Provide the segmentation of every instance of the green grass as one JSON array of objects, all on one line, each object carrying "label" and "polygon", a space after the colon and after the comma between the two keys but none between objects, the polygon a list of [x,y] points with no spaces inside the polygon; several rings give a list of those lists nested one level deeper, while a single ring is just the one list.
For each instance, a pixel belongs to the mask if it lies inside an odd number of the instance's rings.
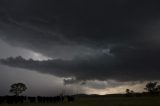
[{"label": "green grass", "polygon": [[69,103],[65,101],[64,103],[54,104],[21,104],[13,105],[15,104],[10,105],[6,104],[0,105],[1,106],[160,106],[160,97],[158,96],[142,97],[133,97],[117,96],[113,96],[115,97],[109,96],[84,96],[80,97],[76,97],[76,101],[72,103]]}]

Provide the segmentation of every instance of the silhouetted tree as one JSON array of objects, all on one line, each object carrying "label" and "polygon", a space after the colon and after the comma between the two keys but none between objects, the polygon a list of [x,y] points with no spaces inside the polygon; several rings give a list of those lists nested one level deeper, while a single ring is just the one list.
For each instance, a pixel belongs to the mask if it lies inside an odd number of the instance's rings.
[{"label": "silhouetted tree", "polygon": [[159,88],[156,88],[160,86],[157,86],[157,82],[150,82],[148,83],[147,83],[145,88],[143,88],[149,92],[147,93],[153,94],[151,95],[157,94]]},{"label": "silhouetted tree", "polygon": [[126,89],[126,96],[130,96],[130,89]]},{"label": "silhouetted tree", "polygon": [[157,91],[159,91],[160,93],[160,85],[157,85],[156,89],[157,87]]},{"label": "silhouetted tree", "polygon": [[9,87],[11,87],[10,92],[15,94],[15,96],[19,96],[19,94],[20,94],[26,90],[27,88],[25,84],[21,83],[17,83],[13,84]]},{"label": "silhouetted tree", "polygon": [[135,92],[132,90],[129,92],[133,95]]},{"label": "silhouetted tree", "polygon": [[160,85],[157,85],[156,89],[158,94],[160,94]]},{"label": "silhouetted tree", "polygon": [[126,95],[129,96],[133,96],[134,95],[134,91],[129,89],[126,89]]},{"label": "silhouetted tree", "polygon": [[130,91],[130,89],[126,89],[126,90],[127,95]]}]

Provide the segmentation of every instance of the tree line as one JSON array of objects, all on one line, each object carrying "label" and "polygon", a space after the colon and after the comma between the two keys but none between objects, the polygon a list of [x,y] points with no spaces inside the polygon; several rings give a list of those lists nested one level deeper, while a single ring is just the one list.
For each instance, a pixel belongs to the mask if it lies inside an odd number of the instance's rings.
[{"label": "tree line", "polygon": [[27,86],[23,83],[15,83],[11,85],[10,88],[9,92],[13,94],[13,96],[0,96],[0,104],[5,104],[3,103],[11,104],[26,103],[63,103],[65,99],[66,98],[68,102],[74,102],[75,98],[73,95],[66,96],[62,95],[51,97],[39,96],[35,97],[25,96],[20,96],[20,94],[21,94],[27,90]]},{"label": "tree line", "polygon": [[145,86],[144,90],[146,90],[146,92],[138,93],[136,93],[132,90],[128,89],[126,89],[126,95],[129,96],[134,96],[137,95],[135,96],[145,95],[143,96],[147,95],[151,96],[149,95],[156,96],[160,95],[160,84],[159,86],[157,82],[148,82]]}]

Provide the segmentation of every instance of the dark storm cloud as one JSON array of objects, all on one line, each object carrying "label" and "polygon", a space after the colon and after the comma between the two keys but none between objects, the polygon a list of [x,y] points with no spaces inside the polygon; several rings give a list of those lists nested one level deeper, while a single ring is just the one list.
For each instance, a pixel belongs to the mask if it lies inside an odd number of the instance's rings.
[{"label": "dark storm cloud", "polygon": [[54,0],[55,1],[47,0],[23,0],[23,2],[20,0],[9,1],[7,0],[1,0],[1,4],[0,11],[1,15],[0,20],[0,37],[4,40],[11,44],[16,46],[20,46],[34,51],[43,53],[45,55],[53,57],[70,57],[75,56],[81,54],[85,54],[85,52],[91,52],[90,48],[94,49],[101,48],[107,48],[111,45],[130,45],[134,46],[141,45],[140,42],[149,43],[144,41],[145,37],[144,34],[145,28],[150,25],[149,23],[153,20],[159,19],[159,1],[139,0],[141,1],[131,0],[122,0],[92,1],[86,1],[80,0],[68,1],[62,0],[64,1]]},{"label": "dark storm cloud", "polygon": [[[113,51],[115,55],[113,56],[108,55],[104,54],[102,55],[92,56],[84,58],[77,58],[70,60],[64,60],[58,59],[52,60],[40,61],[26,60],[21,57],[4,59],[1,59],[1,64],[2,64],[14,67],[24,68],[32,70],[35,70],[39,72],[44,73],[55,75],[61,77],[69,77],[74,78],[79,81],[92,80],[108,80],[112,79],[122,81],[135,81],[142,80],[140,81],[149,80],[159,80],[160,71],[160,65],[158,61],[160,60],[160,56],[159,58],[158,55],[160,52],[154,49],[152,51],[149,49],[140,50],[129,48],[121,48],[118,51],[114,50]],[[76,80],[71,80],[74,81]]]},{"label": "dark storm cloud", "polygon": [[[58,59],[45,61],[24,60],[23,58],[12,58],[4,60],[1,60],[1,63],[11,66],[25,68],[62,77],[75,77],[79,80],[87,80],[94,79],[103,80],[107,79],[128,80],[143,80],[158,79],[160,73],[159,71],[160,67],[159,63],[160,44],[158,43],[160,39],[159,35],[159,28],[160,24],[158,23],[160,18],[160,1],[156,0],[106,0],[98,1],[76,0],[70,1],[62,0],[64,1],[56,0],[53,1],[49,0],[22,0],[16,0],[12,1],[6,0],[0,0],[0,38],[12,45],[18,46],[32,50],[53,58],[62,58]],[[71,60],[64,60],[69,58]]]}]

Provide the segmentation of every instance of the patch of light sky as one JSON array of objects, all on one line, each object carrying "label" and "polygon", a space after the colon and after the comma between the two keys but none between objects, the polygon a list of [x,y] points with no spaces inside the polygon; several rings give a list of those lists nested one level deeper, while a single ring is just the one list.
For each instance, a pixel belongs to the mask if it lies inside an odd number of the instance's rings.
[{"label": "patch of light sky", "polygon": [[138,84],[130,85],[125,85],[113,87],[107,87],[103,89],[97,89],[93,88],[85,87],[85,92],[88,94],[97,94],[101,95],[112,94],[118,94],[116,93],[120,94],[124,94],[127,88],[128,89],[133,90],[135,92],[143,92],[144,90],[145,84],[147,83],[142,83]]},{"label": "patch of light sky", "polygon": [[41,60],[39,61],[43,60],[46,60],[51,59],[53,58],[48,57],[36,52],[26,49],[18,47],[12,46],[8,44],[2,40],[0,38],[0,50],[1,50],[0,54],[0,58],[6,58],[11,56],[14,57],[21,56],[26,59],[28,59],[32,58],[34,60]]}]

